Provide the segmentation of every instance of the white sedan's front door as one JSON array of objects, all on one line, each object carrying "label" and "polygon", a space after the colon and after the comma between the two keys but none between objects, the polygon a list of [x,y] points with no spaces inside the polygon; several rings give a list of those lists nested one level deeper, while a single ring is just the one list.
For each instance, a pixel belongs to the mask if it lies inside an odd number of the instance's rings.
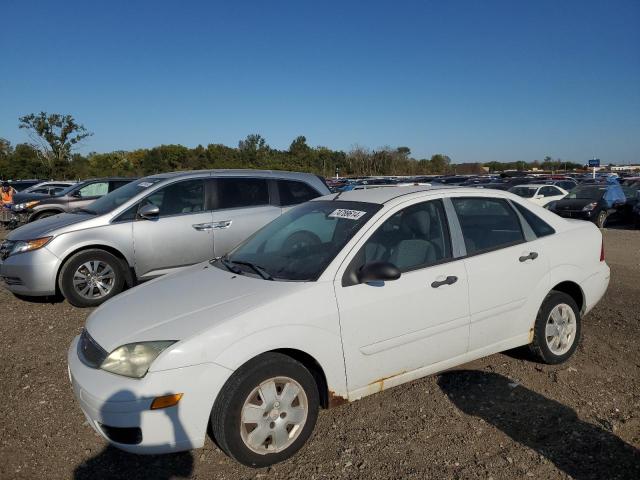
[{"label": "white sedan's front door", "polygon": [[362,264],[380,261],[394,263],[403,273],[398,280],[344,286],[342,276],[336,279],[335,288],[339,312],[350,400],[381,390],[394,383],[392,378],[463,354],[467,351],[469,322],[467,277],[463,260],[452,259],[448,229],[441,202],[437,200],[413,205],[392,214],[361,247],[349,268],[356,268]]}]

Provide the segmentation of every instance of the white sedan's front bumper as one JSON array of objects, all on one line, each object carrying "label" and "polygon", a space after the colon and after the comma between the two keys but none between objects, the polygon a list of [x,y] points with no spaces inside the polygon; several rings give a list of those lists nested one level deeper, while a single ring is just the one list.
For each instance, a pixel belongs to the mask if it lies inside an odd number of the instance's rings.
[{"label": "white sedan's front bumper", "polygon": [[[69,374],[76,398],[90,425],[102,436],[116,447],[133,453],[146,454],[167,453],[203,447],[210,414],[216,396],[233,371],[215,364],[207,363],[188,367],[149,373],[142,379],[132,379],[89,367],[80,361],[77,352],[78,336],[72,343],[68,353]],[[182,393],[183,397],[176,406],[162,409],[150,410],[154,397]]]}]

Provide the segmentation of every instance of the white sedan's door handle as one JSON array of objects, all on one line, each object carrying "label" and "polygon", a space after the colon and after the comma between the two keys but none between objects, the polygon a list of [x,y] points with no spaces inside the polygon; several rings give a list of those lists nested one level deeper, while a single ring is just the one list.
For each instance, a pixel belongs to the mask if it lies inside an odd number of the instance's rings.
[{"label": "white sedan's door handle", "polygon": [[224,221],[212,222],[214,223],[210,224],[212,229],[226,229],[230,227],[232,223],[232,220],[226,220]]},{"label": "white sedan's door handle", "polygon": [[524,262],[528,260],[534,260],[538,257],[538,253],[536,252],[531,252],[527,255],[524,255],[519,257],[519,261],[522,262]]},{"label": "white sedan's door handle", "polygon": [[210,231],[214,228],[212,223],[202,223],[198,224],[193,224],[192,226],[195,230],[200,231]]}]

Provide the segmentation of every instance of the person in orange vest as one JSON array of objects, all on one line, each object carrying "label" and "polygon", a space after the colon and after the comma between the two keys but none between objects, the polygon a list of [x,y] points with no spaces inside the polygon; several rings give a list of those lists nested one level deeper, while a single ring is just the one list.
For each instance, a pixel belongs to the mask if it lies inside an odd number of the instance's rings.
[{"label": "person in orange vest", "polygon": [[0,201],[2,206],[10,204],[13,202],[13,195],[17,191],[6,182],[2,182],[2,187],[0,191]]}]

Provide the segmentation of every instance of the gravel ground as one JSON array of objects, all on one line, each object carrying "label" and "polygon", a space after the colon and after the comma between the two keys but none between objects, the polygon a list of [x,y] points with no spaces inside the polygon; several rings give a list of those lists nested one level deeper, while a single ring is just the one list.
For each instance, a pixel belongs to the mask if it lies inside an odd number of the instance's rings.
[{"label": "gravel ground", "polygon": [[499,354],[321,413],[315,433],[308,445],[294,459],[265,470],[251,470],[231,461],[208,440],[203,449],[170,456],[135,456],[112,449],[90,429],[74,400],[66,371],[66,351],[73,337],[79,332],[90,311],[73,308],[65,302],[56,304],[23,302],[0,289],[2,348],[0,352],[0,381],[5,402],[0,414],[0,478],[156,479],[181,478],[215,479],[274,478],[480,478],[484,479],[545,478],[607,479],[640,477],[640,312],[640,230],[605,230],[607,260],[612,268],[612,281],[605,299],[585,318],[582,344],[569,363],[559,366],[536,365],[519,352]]}]

